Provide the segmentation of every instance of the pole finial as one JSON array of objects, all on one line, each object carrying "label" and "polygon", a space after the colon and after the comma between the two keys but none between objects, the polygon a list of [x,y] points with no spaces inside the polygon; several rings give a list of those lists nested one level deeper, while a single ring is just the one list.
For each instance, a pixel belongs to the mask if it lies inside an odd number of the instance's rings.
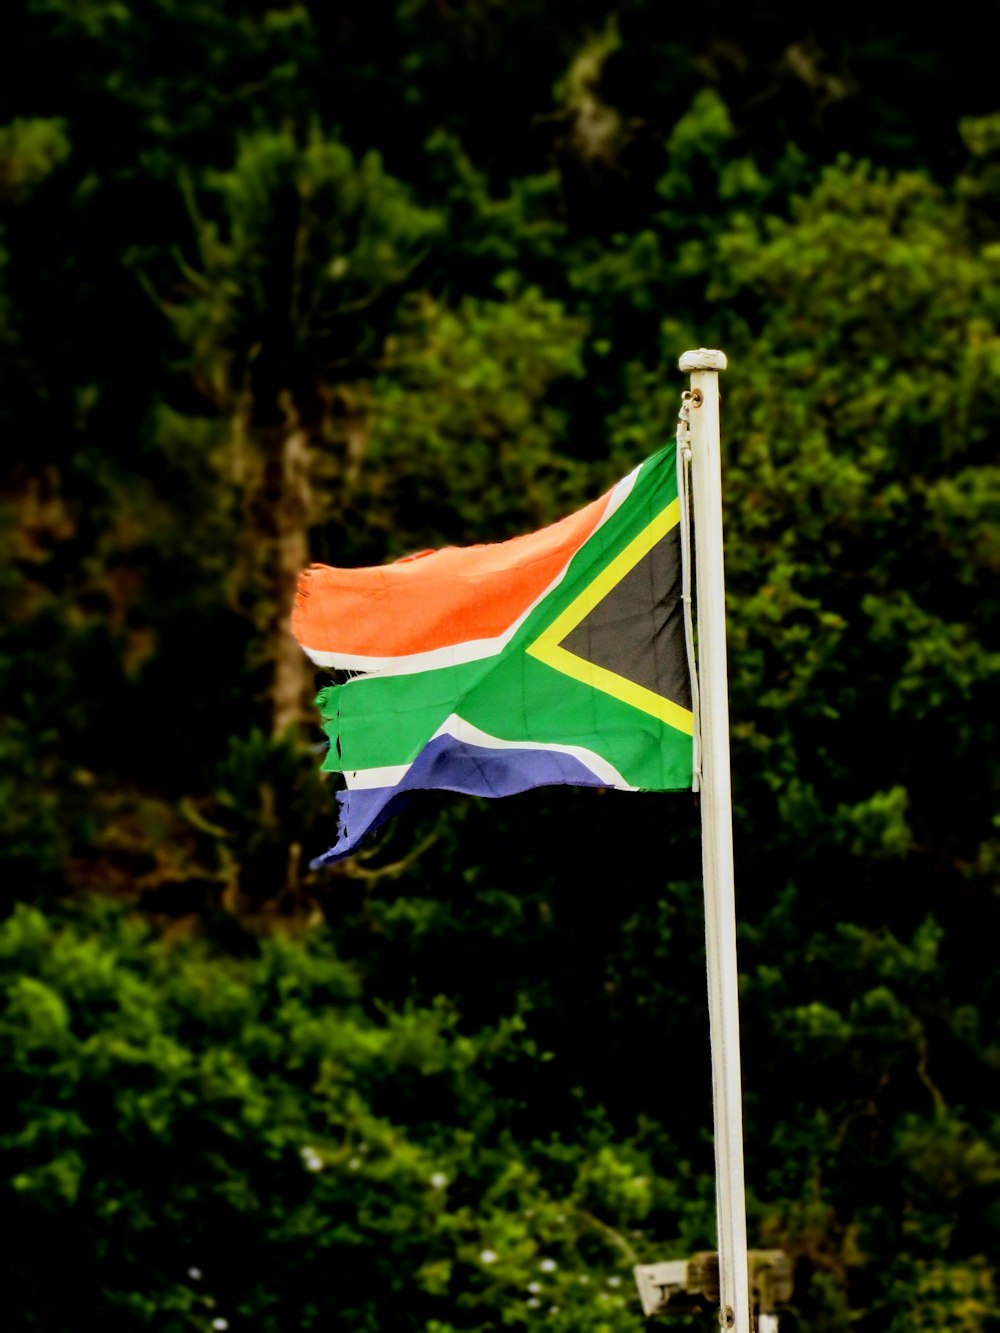
[{"label": "pole finial", "polygon": [[727,366],[727,359],[724,353],[719,350],[702,348],[695,350],[688,350],[679,357],[679,369],[683,372],[690,372],[698,370],[724,370]]}]

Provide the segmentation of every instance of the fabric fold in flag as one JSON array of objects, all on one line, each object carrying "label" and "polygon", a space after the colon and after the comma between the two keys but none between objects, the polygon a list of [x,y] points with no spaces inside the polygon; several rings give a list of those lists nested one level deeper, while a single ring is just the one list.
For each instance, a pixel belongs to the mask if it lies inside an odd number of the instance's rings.
[{"label": "fabric fold in flag", "polygon": [[672,444],[641,464],[599,500],[537,532],[494,544],[443,548],[374,568],[340,569],[316,564],[302,573],[291,627],[298,641],[317,666],[351,673],[347,681],[322,689],[316,701],[331,745],[322,768],[343,774],[338,842],[313,864],[331,863],[349,855],[417,790],[444,790],[493,798],[550,785],[596,786],[631,791],[665,791],[691,788],[693,718],[682,600],[680,525],[675,449]]}]

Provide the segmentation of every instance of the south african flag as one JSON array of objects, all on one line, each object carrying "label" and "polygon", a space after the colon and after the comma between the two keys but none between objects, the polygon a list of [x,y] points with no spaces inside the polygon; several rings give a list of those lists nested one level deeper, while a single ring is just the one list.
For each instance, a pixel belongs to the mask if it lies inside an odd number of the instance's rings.
[{"label": "south african flag", "polygon": [[316,864],[334,862],[350,854],[414,790],[441,789],[483,796],[503,796],[554,783],[652,792],[692,788],[692,702],[682,600],[680,523],[675,448],[672,444],[646,460],[600,499],[541,531],[498,543],[436,550],[374,568],[342,569],[316,564],[302,573],[292,623],[294,635],[315,664],[349,675],[320,692],[317,702],[331,746],[322,768],[343,773],[338,841]]}]

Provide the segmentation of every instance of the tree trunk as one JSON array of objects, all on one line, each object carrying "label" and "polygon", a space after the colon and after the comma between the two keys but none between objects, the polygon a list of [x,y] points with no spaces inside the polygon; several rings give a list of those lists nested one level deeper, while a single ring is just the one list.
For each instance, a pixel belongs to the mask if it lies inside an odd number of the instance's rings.
[{"label": "tree trunk", "polygon": [[274,484],[266,489],[272,494],[272,549],[274,553],[274,608],[269,627],[268,657],[272,664],[271,703],[271,732],[276,738],[307,717],[312,693],[312,674],[307,658],[291,633],[290,622],[299,573],[309,563],[308,530],[312,506],[308,436],[300,424],[282,435],[273,456]]}]

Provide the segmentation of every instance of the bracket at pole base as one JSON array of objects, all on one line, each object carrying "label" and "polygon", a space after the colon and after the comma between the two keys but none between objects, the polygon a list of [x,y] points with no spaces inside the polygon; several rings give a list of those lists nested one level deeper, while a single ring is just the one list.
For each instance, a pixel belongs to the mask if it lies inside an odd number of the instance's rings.
[{"label": "bracket at pole base", "polygon": [[[718,1253],[700,1252],[691,1258],[637,1266],[633,1270],[644,1315],[649,1316],[712,1308],[720,1302]],[[756,1333],[777,1333],[777,1318],[775,1307],[790,1300],[793,1287],[792,1262],[782,1250],[748,1252],[749,1287]]]},{"label": "bracket at pole base", "polygon": [[691,372],[699,370],[713,370],[720,371],[727,368],[727,358],[721,350],[701,348],[687,351],[680,356],[678,364],[681,372]]}]

